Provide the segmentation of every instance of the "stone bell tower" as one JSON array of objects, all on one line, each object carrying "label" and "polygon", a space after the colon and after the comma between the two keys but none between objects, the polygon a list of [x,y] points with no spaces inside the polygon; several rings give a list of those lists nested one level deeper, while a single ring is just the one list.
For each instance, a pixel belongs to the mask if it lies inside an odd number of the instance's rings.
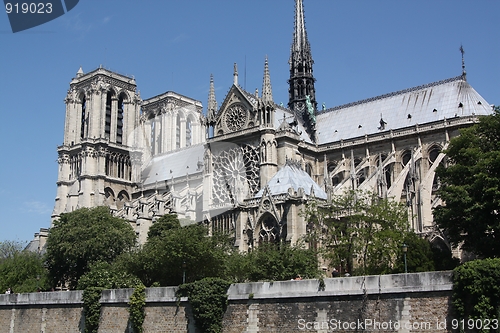
[{"label": "stone bell tower", "polygon": [[137,92],[135,79],[100,68],[85,74],[81,67],[72,80],[65,101],[66,107],[64,141],[58,148],[58,170],[57,193],[52,219],[56,218],[59,214],[72,211],[78,208],[106,205],[113,209],[120,209],[126,201],[131,200],[131,194],[140,177],[141,147],[141,137],[136,129],[139,122],[141,99]]}]

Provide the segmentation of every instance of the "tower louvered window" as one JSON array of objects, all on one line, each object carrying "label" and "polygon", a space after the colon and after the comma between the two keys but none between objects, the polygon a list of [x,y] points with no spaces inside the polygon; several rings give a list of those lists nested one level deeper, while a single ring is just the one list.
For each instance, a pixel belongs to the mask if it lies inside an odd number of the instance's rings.
[{"label": "tower louvered window", "polygon": [[86,100],[85,96],[82,97],[81,108],[82,109],[81,116],[81,136],[82,140],[85,136],[86,126]]},{"label": "tower louvered window", "polygon": [[106,139],[110,139],[111,125],[111,115],[112,97],[111,92],[109,92],[107,93],[106,104],[105,123],[105,137]]},{"label": "tower louvered window", "polygon": [[123,138],[123,127],[124,107],[124,99],[122,95],[120,95],[118,102],[117,118],[116,139],[116,143],[122,144]]}]

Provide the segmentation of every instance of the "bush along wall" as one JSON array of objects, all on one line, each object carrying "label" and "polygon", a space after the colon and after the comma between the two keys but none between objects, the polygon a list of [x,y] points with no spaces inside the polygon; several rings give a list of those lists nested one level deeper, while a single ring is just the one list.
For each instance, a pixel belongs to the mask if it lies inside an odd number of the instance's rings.
[{"label": "bush along wall", "polygon": [[195,325],[201,332],[210,333],[220,333],[222,330],[222,320],[228,304],[228,300],[227,291],[231,283],[225,280],[218,278],[206,278],[191,283],[180,285],[176,293],[178,300],[181,297],[187,297],[192,308]]},{"label": "bush along wall", "polygon": [[458,317],[452,324],[456,328],[463,332],[475,331],[476,332],[500,332],[500,258],[493,259],[475,260],[466,263],[454,269],[453,282],[453,305]]}]

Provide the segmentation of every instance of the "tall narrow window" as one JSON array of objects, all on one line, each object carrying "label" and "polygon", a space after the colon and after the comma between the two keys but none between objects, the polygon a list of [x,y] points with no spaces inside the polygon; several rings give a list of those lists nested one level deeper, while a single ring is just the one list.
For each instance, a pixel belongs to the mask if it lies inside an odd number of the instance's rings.
[{"label": "tall narrow window", "polygon": [[105,124],[105,137],[106,139],[110,139],[111,119],[111,115],[112,97],[111,92],[107,92],[106,105]]},{"label": "tall narrow window", "polygon": [[124,104],[124,100],[123,95],[120,95],[119,99],[118,99],[117,120],[116,139],[116,143],[122,144],[123,132],[123,124]]},{"label": "tall narrow window", "polygon": [[176,149],[180,148],[180,125],[180,115],[177,115],[176,126]]},{"label": "tall narrow window", "polygon": [[190,119],[188,119],[186,123],[186,146],[188,146],[192,145],[192,124]]},{"label": "tall narrow window", "polygon": [[82,107],[81,117],[81,136],[82,140],[85,136],[86,124],[86,99],[84,95],[82,96],[81,109]]},{"label": "tall narrow window", "polygon": [[152,118],[148,121],[150,121],[151,127],[151,138],[150,136],[151,152],[153,156],[156,153],[155,148],[155,129],[156,131],[155,124],[155,120],[156,119]]}]

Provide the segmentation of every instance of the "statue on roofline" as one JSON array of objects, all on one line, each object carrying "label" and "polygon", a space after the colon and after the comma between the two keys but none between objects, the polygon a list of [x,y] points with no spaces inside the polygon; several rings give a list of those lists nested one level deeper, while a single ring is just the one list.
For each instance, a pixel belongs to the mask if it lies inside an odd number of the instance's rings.
[{"label": "statue on roofline", "polygon": [[306,104],[309,115],[309,117],[312,123],[315,123],[316,121],[315,115],[314,112],[314,108],[312,104],[310,99],[310,95],[306,95]]}]

